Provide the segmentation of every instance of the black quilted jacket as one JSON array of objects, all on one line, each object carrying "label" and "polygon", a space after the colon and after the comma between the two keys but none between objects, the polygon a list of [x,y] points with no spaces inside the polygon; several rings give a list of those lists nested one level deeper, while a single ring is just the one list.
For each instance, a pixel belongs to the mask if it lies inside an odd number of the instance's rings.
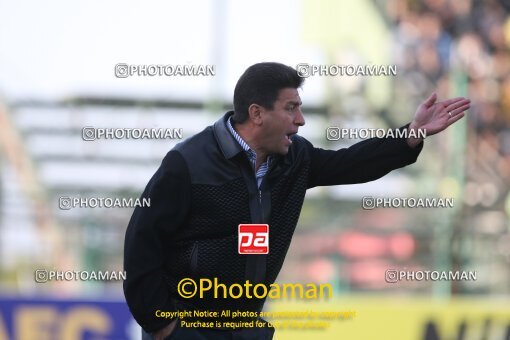
[{"label": "black quilted jacket", "polygon": [[[368,139],[345,149],[334,151],[316,148],[304,138],[294,134],[288,155],[275,157],[259,191],[252,168],[245,153],[226,127],[226,121],[233,112],[228,112],[212,126],[182,142],[169,152],[143,192],[142,197],[151,199],[151,206],[136,208],[129,223],[125,237],[124,264],[127,276],[124,286],[125,297],[135,320],[148,332],[158,330],[171,321],[155,317],[156,310],[175,311],[180,309],[219,310],[227,309],[261,311],[264,299],[223,299],[203,298],[183,299],[176,292],[177,283],[183,278],[218,278],[219,282],[226,284],[251,282],[270,284],[274,282],[282,266],[297,223],[307,188],[318,186],[361,183],[377,179],[393,170],[415,162],[423,144],[411,149],[403,138]],[[269,255],[238,255],[238,227],[240,223],[269,223]]]}]

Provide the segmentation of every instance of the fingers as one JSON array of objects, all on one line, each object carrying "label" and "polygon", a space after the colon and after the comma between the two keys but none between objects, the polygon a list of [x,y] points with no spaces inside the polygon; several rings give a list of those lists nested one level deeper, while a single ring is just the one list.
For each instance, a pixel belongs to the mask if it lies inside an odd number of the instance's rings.
[{"label": "fingers", "polygon": [[449,111],[452,117],[453,117],[469,109],[470,107],[470,102],[467,103],[462,105],[460,104],[459,104],[460,106],[457,105],[454,109],[448,109],[447,107],[448,113]]},{"label": "fingers", "polygon": [[455,116],[469,109],[471,101],[469,99],[462,97],[455,97],[457,98],[448,99],[444,101],[436,103],[442,115],[449,115],[450,119]]},{"label": "fingers", "polygon": [[446,110],[449,111],[453,111],[458,108],[464,106],[469,106],[470,104],[470,100],[464,98],[464,99],[457,101],[451,104],[446,106]]},{"label": "fingers", "polygon": [[452,115],[451,119],[450,117],[448,121],[448,126],[452,125],[453,124],[457,121],[464,117],[465,115],[465,113],[463,112],[454,116]]},{"label": "fingers", "polygon": [[436,102],[437,99],[437,95],[434,91],[423,103],[426,107],[430,107],[431,106]]},{"label": "fingers", "polygon": [[452,98],[436,103],[442,105],[446,108],[457,103],[461,102],[466,101],[470,102],[470,100],[464,97],[455,97],[457,98]]}]

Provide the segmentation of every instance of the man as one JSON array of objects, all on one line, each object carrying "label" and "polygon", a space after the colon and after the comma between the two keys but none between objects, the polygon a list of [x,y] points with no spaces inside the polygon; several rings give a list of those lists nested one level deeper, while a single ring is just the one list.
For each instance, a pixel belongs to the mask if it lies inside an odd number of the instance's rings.
[{"label": "man", "polygon": [[[213,125],[178,145],[168,153],[145,189],[143,196],[151,199],[151,207],[136,208],[126,231],[124,260],[127,279],[124,283],[125,296],[133,315],[144,331],[144,338],[164,339],[169,335],[173,339],[272,339],[274,330],[271,326],[234,329],[215,323],[213,329],[180,327],[181,320],[157,317],[157,313],[192,310],[209,311],[235,310],[260,312],[265,299],[242,297],[238,299],[208,296],[185,298],[179,294],[179,282],[184,278],[215,278],[224,285],[251,283],[269,285],[274,282],[281,268],[296,225],[307,189],[317,186],[362,183],[380,178],[392,170],[414,163],[423,146],[420,138],[373,138],[358,143],[346,149],[334,151],[317,148],[297,134],[299,127],[305,124],[298,90],[304,81],[293,68],[277,63],[259,63],[248,68],[238,81],[234,93],[234,111],[227,113]],[[463,117],[470,104],[469,99],[457,98],[436,102],[437,96],[433,94],[419,106],[411,123],[401,128],[410,131],[424,129],[429,136],[439,132]],[[238,225],[244,223],[260,223],[269,225],[269,254],[238,254]]]}]

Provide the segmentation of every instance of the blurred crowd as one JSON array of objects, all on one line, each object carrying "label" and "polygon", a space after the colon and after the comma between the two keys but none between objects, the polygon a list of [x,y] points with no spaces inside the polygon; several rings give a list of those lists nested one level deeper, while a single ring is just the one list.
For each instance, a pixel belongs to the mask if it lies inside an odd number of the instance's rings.
[{"label": "blurred crowd", "polygon": [[[507,282],[510,273],[507,269],[510,262],[508,217],[510,212],[510,49],[510,0],[392,0],[383,3],[384,13],[393,32],[393,56],[399,66],[399,75],[395,90],[395,97],[400,96],[415,98],[414,102],[419,102],[436,90],[441,98],[460,95],[469,97],[472,101],[472,107],[467,115],[467,135],[464,155],[463,204],[457,227],[460,231],[459,242],[468,248],[468,261],[495,278],[487,287],[490,292],[509,292],[501,285]],[[462,252],[454,249],[457,257]]]},{"label": "blurred crowd", "polygon": [[[484,163],[496,171],[502,182],[508,185],[510,178],[510,136],[507,131],[510,126],[510,22],[508,14],[510,7],[510,0],[391,0],[386,3],[386,13],[394,32],[395,55],[403,81],[395,91],[421,98],[427,97],[433,89],[437,89],[441,98],[455,94],[466,95],[472,100],[473,105],[468,118],[470,130],[474,135],[471,141],[477,141],[477,146],[471,146],[474,157],[482,157],[477,161]],[[464,83],[466,88],[459,93],[452,93],[452,86],[457,85],[457,91]]]},{"label": "blurred crowd", "polygon": [[[450,293],[510,294],[510,228],[508,222],[510,211],[510,77],[510,0],[374,0],[391,34],[391,59],[398,68],[398,75],[391,84],[392,98],[387,109],[374,116],[382,117],[386,111],[396,115],[413,109],[435,90],[440,98],[466,96],[472,100],[472,106],[464,121],[448,132],[426,141],[427,148],[411,171],[422,170],[416,180],[429,185],[425,192],[457,196],[459,201],[454,213],[448,217],[437,211],[380,211],[352,216],[346,211],[334,224],[334,232],[324,237],[332,241],[319,240],[320,246],[313,248],[312,233],[296,237],[296,244],[304,243],[317,254],[330,255],[311,263],[316,280],[320,273],[330,273],[327,279],[331,279],[336,267],[341,282],[345,282],[352,289],[387,289],[389,285],[379,284],[385,268],[392,267],[430,269],[475,270],[480,274],[476,284],[452,286]],[[346,235],[350,237],[346,244],[357,244],[359,249],[375,249],[374,245],[387,249],[410,249],[409,254],[399,258],[385,253],[352,254],[343,246]],[[421,289],[417,283],[409,289]],[[392,120],[401,123],[401,116]],[[335,258],[332,254],[338,254],[337,260],[328,261]]]}]

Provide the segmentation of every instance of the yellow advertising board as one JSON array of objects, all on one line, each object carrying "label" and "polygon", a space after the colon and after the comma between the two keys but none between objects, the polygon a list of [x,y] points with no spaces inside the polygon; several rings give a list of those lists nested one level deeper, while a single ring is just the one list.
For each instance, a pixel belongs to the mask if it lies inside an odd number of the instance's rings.
[{"label": "yellow advertising board", "polygon": [[380,297],[367,295],[359,297],[348,296],[321,302],[278,302],[272,301],[268,306],[266,317],[277,329],[275,335],[275,340],[326,339],[354,339],[369,340],[373,339],[390,340],[503,340],[510,339],[510,299],[470,298],[455,298],[448,300],[435,300],[425,297]]}]

